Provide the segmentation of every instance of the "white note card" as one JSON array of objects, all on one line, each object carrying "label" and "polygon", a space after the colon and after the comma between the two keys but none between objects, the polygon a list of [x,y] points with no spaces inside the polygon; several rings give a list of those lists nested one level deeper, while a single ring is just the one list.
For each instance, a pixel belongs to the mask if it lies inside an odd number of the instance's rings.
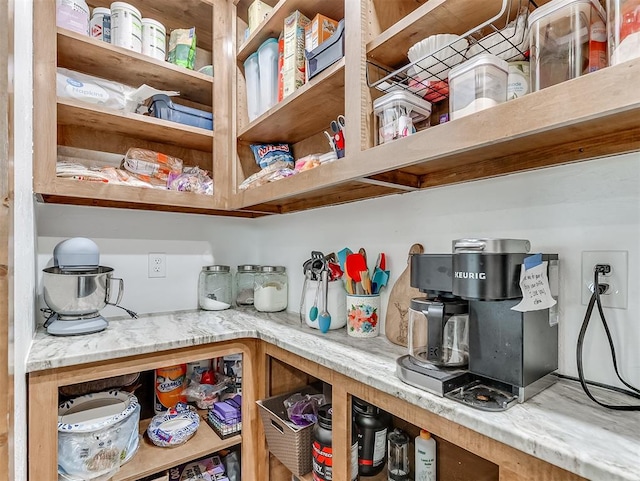
[{"label": "white note card", "polygon": [[522,291],[523,298],[521,302],[511,309],[521,312],[526,312],[546,309],[555,305],[558,302],[552,297],[547,274],[547,266],[548,262],[544,261],[537,265],[526,269],[524,263],[521,267],[520,281],[519,284]]}]

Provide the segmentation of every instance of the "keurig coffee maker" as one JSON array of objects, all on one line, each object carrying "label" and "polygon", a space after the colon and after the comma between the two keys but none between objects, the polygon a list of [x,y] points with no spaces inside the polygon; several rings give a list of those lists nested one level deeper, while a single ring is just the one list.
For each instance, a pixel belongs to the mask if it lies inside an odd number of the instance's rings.
[{"label": "keurig coffee maker", "polygon": [[[520,283],[523,266],[530,258],[530,241],[511,239],[461,239],[453,242],[453,254],[424,254],[411,256],[411,285],[427,294],[426,299],[413,299],[411,316],[421,321],[410,322],[409,354],[397,360],[397,375],[407,383],[485,410],[497,411],[506,409],[516,402],[523,402],[553,383],[556,377],[549,375],[557,368],[558,349],[557,314],[555,307],[539,309],[529,306],[525,312],[515,310],[524,298]],[[554,254],[543,254],[535,257],[542,263],[538,269],[543,269],[551,294],[557,298],[558,255]],[[453,361],[468,359],[468,368],[460,369],[464,364],[442,362],[451,359],[452,349],[457,351]],[[468,309],[468,325],[463,314],[465,304]],[[423,322],[421,316],[426,319],[426,328],[419,327]],[[453,317],[454,324],[446,327]],[[442,304],[434,309],[432,303]]]}]

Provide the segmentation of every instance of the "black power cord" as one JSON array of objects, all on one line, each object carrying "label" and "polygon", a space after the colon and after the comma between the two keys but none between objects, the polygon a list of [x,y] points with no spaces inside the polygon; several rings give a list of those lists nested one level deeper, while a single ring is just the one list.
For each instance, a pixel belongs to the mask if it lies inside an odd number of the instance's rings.
[{"label": "black power cord", "polygon": [[576,351],[579,380],[583,389],[589,398],[599,405],[608,409],[624,411],[640,411],[640,405],[611,405],[600,401],[589,391],[588,384],[584,377],[583,356],[583,345],[584,339],[594,307],[597,305],[599,315],[603,325],[609,343],[615,373],[618,378],[626,387],[630,389],[633,393],[629,393],[636,397],[635,394],[640,394],[640,390],[627,382],[621,377],[618,368],[614,344],[602,307],[600,296],[606,289],[606,285],[599,283],[599,274],[610,272],[610,266],[598,264],[594,269],[593,293],[589,301],[588,305],[578,338]]}]

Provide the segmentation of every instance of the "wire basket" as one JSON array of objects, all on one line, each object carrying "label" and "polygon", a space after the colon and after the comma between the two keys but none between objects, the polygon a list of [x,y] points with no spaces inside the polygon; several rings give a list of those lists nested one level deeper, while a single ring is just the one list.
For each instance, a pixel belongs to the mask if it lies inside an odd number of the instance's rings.
[{"label": "wire basket", "polygon": [[[483,23],[460,35],[444,35],[434,36],[433,40],[447,40],[433,50],[397,70],[371,60],[367,60],[367,82],[370,87],[386,93],[399,90],[406,90],[434,103],[449,97],[448,75],[451,68],[481,53],[490,53],[508,61],[524,60],[528,56],[529,40],[527,25],[528,14],[538,6],[534,0],[502,0],[501,8],[496,14]],[[418,51],[421,46],[417,44],[410,50]],[[424,47],[428,48],[429,38],[419,43],[425,42]]]}]

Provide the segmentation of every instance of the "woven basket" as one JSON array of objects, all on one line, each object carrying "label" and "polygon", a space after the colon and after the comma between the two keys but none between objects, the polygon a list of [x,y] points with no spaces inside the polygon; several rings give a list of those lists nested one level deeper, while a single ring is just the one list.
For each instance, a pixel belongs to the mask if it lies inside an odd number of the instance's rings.
[{"label": "woven basket", "polygon": [[305,427],[295,427],[289,421],[283,401],[295,393],[316,394],[317,390],[311,387],[307,387],[289,393],[257,401],[258,406],[270,452],[296,476],[304,475],[312,470],[312,440],[313,424]]}]

